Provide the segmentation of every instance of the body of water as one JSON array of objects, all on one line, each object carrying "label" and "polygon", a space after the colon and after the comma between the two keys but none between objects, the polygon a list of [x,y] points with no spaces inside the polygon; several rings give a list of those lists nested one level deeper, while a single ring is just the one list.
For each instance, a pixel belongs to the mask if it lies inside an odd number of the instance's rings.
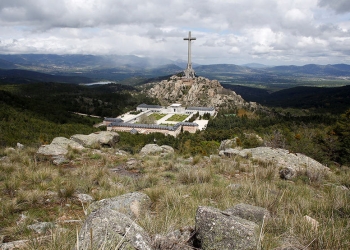
[{"label": "body of water", "polygon": [[112,84],[116,82],[106,81],[98,81],[100,82],[87,83],[81,84],[84,85],[88,86],[93,85],[97,85]]}]

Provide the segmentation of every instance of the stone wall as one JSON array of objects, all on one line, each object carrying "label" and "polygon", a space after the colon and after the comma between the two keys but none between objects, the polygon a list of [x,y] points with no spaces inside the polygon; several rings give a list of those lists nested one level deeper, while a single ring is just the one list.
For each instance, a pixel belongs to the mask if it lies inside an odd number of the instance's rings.
[{"label": "stone wall", "polygon": [[[139,134],[145,134],[156,133],[156,132],[165,134],[166,135],[171,135],[175,137],[181,132],[181,126],[180,126],[174,131],[165,129],[147,128],[138,128],[128,127],[118,126],[115,126],[111,127],[107,127],[107,130],[110,131],[129,132],[133,129],[137,130]],[[196,133],[194,132],[197,131],[192,129],[197,127],[183,126],[187,128],[185,129],[184,127],[184,131],[189,131],[191,133]]]},{"label": "stone wall", "polygon": [[191,133],[195,133],[198,129],[198,127],[196,126],[184,126],[186,125],[182,126],[183,127],[183,131],[187,131]]}]

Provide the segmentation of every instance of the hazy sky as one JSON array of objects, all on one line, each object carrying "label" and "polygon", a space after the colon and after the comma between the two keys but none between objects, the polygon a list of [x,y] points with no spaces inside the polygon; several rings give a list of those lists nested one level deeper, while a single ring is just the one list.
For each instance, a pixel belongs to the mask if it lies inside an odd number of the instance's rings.
[{"label": "hazy sky", "polygon": [[197,40],[193,42],[192,53],[193,61],[201,64],[224,63],[241,64],[255,62],[270,65],[292,64],[301,65],[312,63],[324,64],[343,63],[350,63],[350,0],[0,0],[0,54],[19,53],[89,54],[116,54],[125,55],[132,54],[140,56],[163,57],[173,60],[187,59],[187,43],[183,39],[190,29]]}]

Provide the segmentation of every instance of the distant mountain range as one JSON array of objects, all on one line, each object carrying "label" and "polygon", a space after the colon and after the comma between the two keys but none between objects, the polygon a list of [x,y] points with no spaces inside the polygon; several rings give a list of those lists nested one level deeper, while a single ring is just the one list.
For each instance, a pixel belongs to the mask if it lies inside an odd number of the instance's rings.
[{"label": "distant mountain range", "polygon": [[232,64],[215,64],[213,65],[201,65],[194,67],[195,70],[197,74],[214,73],[253,73],[255,70],[248,67],[240,66]]},{"label": "distant mountain range", "polygon": [[250,63],[241,65],[242,66],[255,69],[268,68],[273,66],[268,66],[263,64],[255,63]]},{"label": "distant mountain range", "polygon": [[122,55],[118,56],[112,55],[103,56],[87,55],[67,55],[45,54],[19,54],[17,55],[0,55],[0,59],[14,64],[18,67],[40,67],[49,69],[54,70],[67,70],[68,67],[85,69],[84,68],[96,69],[101,68],[111,68],[118,67],[126,65],[131,65],[136,68],[145,68],[162,66],[163,65],[175,63],[170,60],[159,58],[154,58],[140,57],[132,55]]},{"label": "distant mountain range", "polygon": [[[149,78],[155,78],[178,73],[186,68],[187,62],[180,60],[174,61],[162,58],[139,57],[134,55],[109,55],[105,56],[87,55],[65,55],[43,54],[20,54],[18,55],[0,55],[1,82],[19,82],[46,81],[74,83],[80,83],[103,80],[117,81],[123,83],[124,80],[127,84],[137,84],[144,81]],[[206,77],[210,79],[218,79],[221,83],[238,84],[259,84],[270,85],[270,89],[279,86],[278,89],[298,85],[302,81],[320,81],[321,85],[323,80],[334,80],[345,81],[341,85],[348,84],[350,77],[350,65],[345,64],[323,65],[310,64],[302,66],[268,66],[261,64],[252,63],[243,65],[226,64],[202,65],[194,64],[193,66],[197,75]],[[7,69],[12,71],[5,72]]]},{"label": "distant mountain range", "polygon": [[344,64],[325,65],[307,64],[309,65],[299,66],[278,66],[267,69],[268,71],[277,73],[294,74],[319,75],[317,76],[350,76],[350,65]]}]

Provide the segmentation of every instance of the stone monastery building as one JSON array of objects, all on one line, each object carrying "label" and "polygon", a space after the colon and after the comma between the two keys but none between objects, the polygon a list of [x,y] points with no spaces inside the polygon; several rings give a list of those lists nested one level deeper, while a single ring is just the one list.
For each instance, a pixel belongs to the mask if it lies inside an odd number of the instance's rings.
[{"label": "stone monastery building", "polygon": [[[214,108],[200,107],[192,107],[186,108],[179,104],[173,104],[167,107],[163,107],[158,105],[152,105],[142,104],[137,107],[138,114],[134,115],[130,114],[130,112],[116,118],[105,118],[103,123],[107,126],[107,131],[117,131],[135,133],[133,134],[139,133],[146,134],[158,132],[167,135],[171,135],[175,137],[182,131],[187,131],[194,134],[198,130],[205,129],[206,125],[208,121],[200,120],[202,121],[188,122],[188,121],[192,116],[197,114],[197,113],[201,116],[205,114],[210,114],[210,116],[214,116],[216,112]],[[153,113],[160,113],[165,115],[163,118],[157,121],[157,124],[142,124],[138,123],[141,117],[150,115]],[[168,122],[165,120],[175,114],[187,115],[186,119],[183,121],[175,123],[171,122]]]},{"label": "stone monastery building", "polygon": [[170,113],[189,114],[194,114],[199,113],[199,115],[203,115],[208,112],[211,116],[215,116],[215,108],[199,107],[192,107],[186,108],[181,106],[183,105],[179,104],[173,104],[166,108],[162,107],[163,106],[153,105],[142,104],[137,107],[137,111],[146,111],[150,110],[154,112]]}]

